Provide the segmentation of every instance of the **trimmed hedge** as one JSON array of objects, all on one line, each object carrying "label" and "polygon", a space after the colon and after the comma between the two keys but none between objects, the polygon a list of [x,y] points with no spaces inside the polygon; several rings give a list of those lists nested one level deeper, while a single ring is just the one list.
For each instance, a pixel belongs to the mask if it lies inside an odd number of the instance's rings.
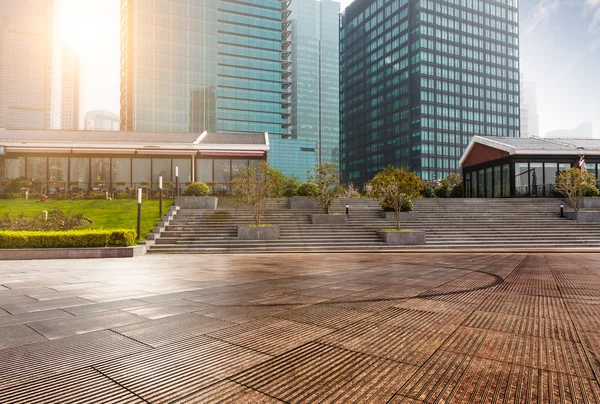
[{"label": "trimmed hedge", "polygon": [[133,245],[136,239],[136,230],[125,229],[123,230],[83,230],[61,231],[0,231],[0,249],[46,248],[79,248],[102,247],[123,247]]},{"label": "trimmed hedge", "polygon": [[185,192],[186,196],[205,196],[209,195],[210,191],[209,187],[204,183],[200,182],[192,182],[187,188]]}]

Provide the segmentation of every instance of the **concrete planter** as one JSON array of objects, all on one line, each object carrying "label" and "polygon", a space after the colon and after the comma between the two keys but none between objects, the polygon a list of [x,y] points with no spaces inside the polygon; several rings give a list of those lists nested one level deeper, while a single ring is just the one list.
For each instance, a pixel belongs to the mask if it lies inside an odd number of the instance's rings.
[{"label": "concrete planter", "polygon": [[425,232],[419,231],[414,231],[412,232],[379,232],[379,234],[384,241],[389,245],[421,245],[425,244]]},{"label": "concrete planter", "polygon": [[582,198],[580,207],[586,209],[600,209],[600,197],[585,197],[587,198]]},{"label": "concrete planter", "polygon": [[213,210],[217,209],[218,198],[213,196],[180,196],[175,198],[175,205],[183,209],[202,209]]},{"label": "concrete planter", "polygon": [[[418,217],[416,212],[401,212],[400,215],[400,220],[401,222],[406,221],[415,221],[419,218]],[[385,211],[387,212],[382,212],[382,216],[387,220],[396,220],[395,216],[395,212],[391,212]]]},{"label": "concrete planter", "polygon": [[313,210],[322,209],[321,205],[317,202],[314,198],[305,196],[295,196],[290,198],[290,206],[292,210]]},{"label": "concrete planter", "polygon": [[565,217],[570,220],[575,220],[579,222],[583,222],[596,223],[600,222],[600,211],[582,211],[576,212],[565,212]]},{"label": "concrete planter", "polygon": [[264,226],[260,227],[248,225],[239,225],[238,228],[238,238],[241,240],[275,240],[279,239],[279,226],[274,225],[268,226]]},{"label": "concrete planter", "polygon": [[348,224],[348,217],[345,215],[340,214],[340,215],[315,214],[314,214],[312,216],[312,224],[322,224],[333,225]]}]

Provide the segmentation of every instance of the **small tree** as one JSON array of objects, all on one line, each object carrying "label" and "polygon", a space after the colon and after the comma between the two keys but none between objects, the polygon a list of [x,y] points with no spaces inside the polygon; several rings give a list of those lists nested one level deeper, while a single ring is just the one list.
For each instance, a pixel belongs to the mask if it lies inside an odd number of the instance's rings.
[{"label": "small tree", "polygon": [[313,169],[309,175],[309,181],[314,182],[318,188],[318,193],[315,198],[325,210],[327,214],[329,214],[331,205],[335,199],[339,196],[341,190],[339,186],[339,172],[336,166],[330,162],[325,164],[319,165]]},{"label": "small tree", "polygon": [[594,175],[584,170],[573,167],[559,173],[556,179],[555,190],[559,193],[569,198],[571,204],[575,211],[579,213],[581,200],[588,192],[593,194],[598,192],[597,186],[597,180]]},{"label": "small tree", "polygon": [[395,213],[397,231],[400,230],[400,214],[403,204],[415,195],[419,193],[422,187],[422,182],[418,176],[414,173],[404,169],[389,166],[376,175],[371,182],[375,196],[380,199],[380,206],[385,209],[393,208]]},{"label": "small tree", "polygon": [[265,212],[267,207],[267,198],[276,198],[281,197],[283,186],[281,182],[281,176],[277,175],[272,175],[271,168],[266,162],[262,162],[259,166],[249,166],[240,171],[236,178],[231,182],[232,188],[232,198],[237,205],[244,205],[248,207],[252,210],[256,226],[261,226],[261,219]]}]

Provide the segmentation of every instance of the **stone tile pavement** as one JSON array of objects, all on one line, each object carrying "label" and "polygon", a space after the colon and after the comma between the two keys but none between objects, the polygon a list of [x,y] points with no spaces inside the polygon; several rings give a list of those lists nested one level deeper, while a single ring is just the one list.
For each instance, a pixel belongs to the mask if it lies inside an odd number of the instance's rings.
[{"label": "stone tile pavement", "polygon": [[0,403],[130,403],[368,403],[600,403],[600,254],[375,254],[204,255],[150,256],[128,259],[0,262]]}]

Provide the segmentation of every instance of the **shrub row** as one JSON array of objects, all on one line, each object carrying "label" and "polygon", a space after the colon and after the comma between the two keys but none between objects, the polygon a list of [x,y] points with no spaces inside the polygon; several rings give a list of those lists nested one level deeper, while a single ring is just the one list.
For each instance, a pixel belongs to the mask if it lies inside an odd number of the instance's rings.
[{"label": "shrub row", "polygon": [[135,241],[136,237],[136,230],[125,229],[123,230],[83,230],[61,231],[0,231],[0,249],[44,248],[79,248],[102,247],[123,247],[132,245]]}]

